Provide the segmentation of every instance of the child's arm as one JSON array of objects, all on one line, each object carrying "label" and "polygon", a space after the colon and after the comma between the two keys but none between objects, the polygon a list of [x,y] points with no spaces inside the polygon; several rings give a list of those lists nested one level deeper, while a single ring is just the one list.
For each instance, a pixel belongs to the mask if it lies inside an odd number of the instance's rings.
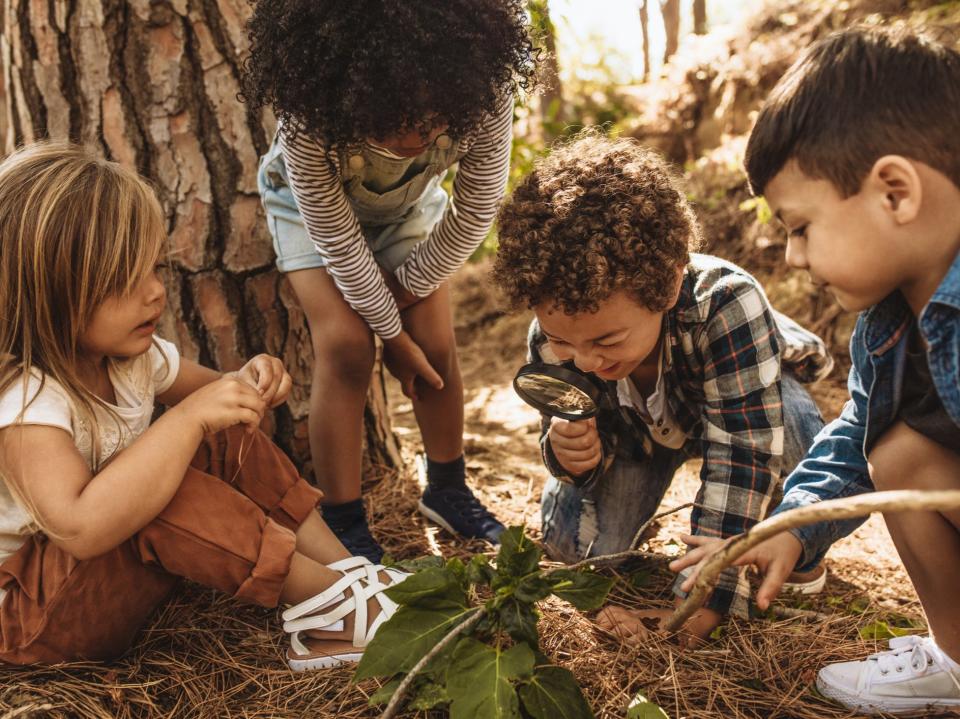
[{"label": "child's arm", "polygon": [[152,521],[172,499],[203,436],[240,423],[257,426],[267,406],[254,388],[234,377],[225,377],[206,385],[185,398],[161,417],[96,475],[92,475],[68,432],[63,429],[40,425],[12,425],[0,431],[0,447],[6,480],[12,482],[53,542],[78,559],[87,559],[113,549]]},{"label": "child's arm", "polygon": [[[872,373],[863,341],[861,319],[850,340],[852,365],[848,378],[848,387],[851,397],[838,418],[827,425],[816,438],[806,457],[786,479],[784,497],[772,515],[824,500],[855,495],[873,490],[863,450],[868,402],[867,388],[872,384]],[[864,518],[825,522],[794,529],[780,534],[758,545],[738,559],[736,566],[755,565],[764,578],[756,595],[757,605],[764,610],[779,593],[786,578],[794,571],[803,571],[814,567],[834,542],[850,533],[863,522]],[[694,567],[682,585],[682,591],[689,591],[702,564],[728,540],[691,537],[683,537],[693,548],[685,556],[671,563],[670,568],[677,572]]]},{"label": "child's arm", "polygon": [[[691,516],[692,535],[710,538],[724,538],[744,532],[765,517],[780,476],[784,439],[780,374],[780,350],[773,316],[762,292],[753,282],[732,275],[726,288],[714,290],[716,301],[695,349],[703,367],[702,454],[701,484]],[[705,606],[718,612],[749,616],[750,586],[740,570],[731,568],[722,573],[717,587]],[[687,574],[680,574],[674,590],[680,593]]]},{"label": "child's arm", "polygon": [[460,161],[454,181],[451,203],[428,239],[416,247],[395,273],[399,282],[416,296],[426,297],[465,263],[486,237],[492,225],[508,179],[512,144],[513,97],[506,97],[495,115],[490,116],[478,132],[475,143]]}]

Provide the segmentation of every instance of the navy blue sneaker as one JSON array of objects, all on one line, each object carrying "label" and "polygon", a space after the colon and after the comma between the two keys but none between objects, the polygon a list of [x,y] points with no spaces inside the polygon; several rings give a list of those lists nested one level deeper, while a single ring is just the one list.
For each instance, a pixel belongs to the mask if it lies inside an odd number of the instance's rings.
[{"label": "navy blue sneaker", "polygon": [[375,564],[380,564],[385,552],[371,534],[365,518],[362,518],[351,523],[344,525],[328,521],[328,525],[333,532],[344,546],[352,555],[365,557]]},{"label": "navy blue sneaker", "polygon": [[466,486],[453,486],[437,487],[428,484],[421,497],[418,507],[420,513],[453,534],[468,538],[485,539],[495,544],[499,542],[499,537],[505,528],[481,503]]}]

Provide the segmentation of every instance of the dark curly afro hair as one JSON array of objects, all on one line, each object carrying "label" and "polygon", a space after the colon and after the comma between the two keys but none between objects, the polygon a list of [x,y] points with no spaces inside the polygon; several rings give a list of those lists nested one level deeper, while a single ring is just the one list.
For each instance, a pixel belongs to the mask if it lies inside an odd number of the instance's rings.
[{"label": "dark curly afro hair", "polygon": [[485,115],[496,113],[507,95],[532,87],[538,51],[531,42],[522,0],[259,0],[247,27],[252,50],[244,65],[242,99],[256,107],[271,106],[288,134],[303,132],[325,144],[342,146],[417,128],[425,135],[431,130],[429,117],[448,123],[447,133],[457,138],[477,127]]},{"label": "dark curly afro hair", "polygon": [[627,291],[637,302],[655,312],[667,310],[674,298],[678,270],[689,262],[689,251],[700,245],[700,230],[677,177],[661,157],[630,139],[612,140],[593,131],[555,149],[525,178],[499,212],[499,247],[492,275],[513,306],[532,308],[546,304],[571,315],[599,310],[599,304],[618,291]]}]

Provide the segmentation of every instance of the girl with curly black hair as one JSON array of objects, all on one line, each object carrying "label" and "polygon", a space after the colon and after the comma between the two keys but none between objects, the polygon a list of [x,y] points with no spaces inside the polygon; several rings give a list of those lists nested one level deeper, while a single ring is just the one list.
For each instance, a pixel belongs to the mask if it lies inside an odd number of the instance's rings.
[{"label": "girl with curly black hair", "polygon": [[[521,0],[264,0],[256,4],[248,29],[252,49],[245,68],[244,98],[255,106],[271,106],[278,119],[278,133],[260,168],[259,184],[281,272],[285,272],[306,314],[312,335],[314,365],[309,428],[314,471],[324,496],[324,517],[350,551],[378,562],[383,552],[369,532],[361,498],[361,436],[363,408],[375,357],[374,332],[383,340],[385,364],[412,400],[425,445],[427,484],[419,505],[421,513],[458,535],[496,541],[503,528],[466,486],[463,453],[463,390],[455,346],[447,281],[488,234],[509,173],[514,93],[531,85],[536,57]],[[458,166],[450,201],[440,182],[454,163]]]}]

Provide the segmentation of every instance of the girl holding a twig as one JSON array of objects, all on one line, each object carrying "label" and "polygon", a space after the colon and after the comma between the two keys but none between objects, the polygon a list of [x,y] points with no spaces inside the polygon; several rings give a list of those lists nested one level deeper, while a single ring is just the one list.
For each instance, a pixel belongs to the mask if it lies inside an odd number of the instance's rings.
[{"label": "girl holding a twig", "polygon": [[[157,274],[165,240],[164,217],[154,194],[136,174],[66,143],[41,143],[19,150],[0,165],[0,370],[0,661],[19,664],[112,658],[124,653],[148,618],[184,577],[261,606],[296,605],[283,614],[293,643],[287,659],[295,670],[356,660],[369,638],[396,606],[381,591],[405,576],[351,556],[314,510],[321,493],[301,479],[288,459],[257,427],[267,409],[284,402],[292,383],[280,360],[259,354],[237,372],[222,374],[181,357],[174,345],[154,335],[165,304],[165,289]],[[155,401],[169,409],[153,422]]]}]

